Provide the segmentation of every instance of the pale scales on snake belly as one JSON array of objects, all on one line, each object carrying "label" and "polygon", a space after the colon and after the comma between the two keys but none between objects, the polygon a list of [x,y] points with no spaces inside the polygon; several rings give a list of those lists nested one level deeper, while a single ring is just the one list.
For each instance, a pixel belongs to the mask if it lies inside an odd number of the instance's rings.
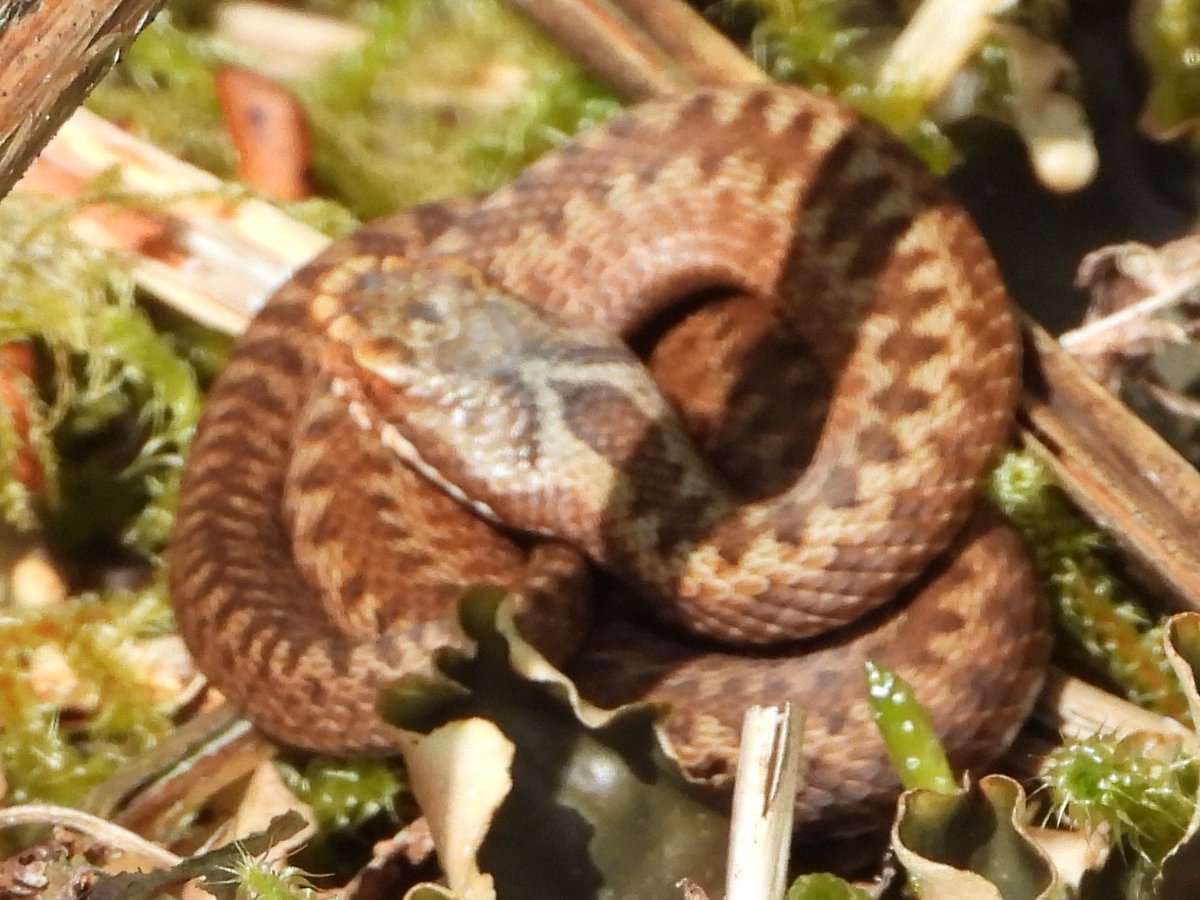
[{"label": "pale scales on snake belly", "polygon": [[[1022,548],[1008,530],[969,517],[980,476],[1010,428],[1019,372],[1015,325],[996,267],[973,225],[944,189],[882,131],[832,102],[793,88],[711,90],[646,104],[548,154],[512,184],[475,205],[430,206],[375,224],[330,248],[281,289],[242,337],[213,391],[189,459],[171,554],[172,591],[180,628],[203,672],[263,730],[290,744],[328,752],[387,752],[395,741],[372,713],[378,686],[429,664],[431,648],[456,638],[448,612],[464,584],[488,580],[520,589],[536,607],[586,580],[573,551],[553,542],[527,549],[399,461],[397,449],[478,507],[525,514],[515,528],[560,529],[649,596],[658,615],[708,637],[727,624],[750,650],[722,649],[605,616],[565,667],[587,697],[604,706],[647,697],[672,704],[667,727],[683,761],[703,775],[728,775],[744,706],[790,699],[807,710],[808,786],[798,801],[799,823],[851,830],[886,807],[897,788],[863,703],[863,658],[897,668],[928,707],[957,766],[984,765],[1009,742],[1033,703],[1050,644]],[[539,318],[519,311],[449,313],[456,293],[479,282],[485,295],[512,294],[579,326],[631,336],[678,300],[721,287],[743,296],[692,312],[658,343],[652,366],[688,422],[733,455],[726,470],[762,472],[774,490],[806,441],[772,435],[750,447],[759,419],[795,418],[798,364],[754,385],[738,374],[789,351],[770,309],[797,329],[830,378],[831,403],[810,462],[791,486],[740,506],[720,488],[707,513],[675,440],[612,341],[496,323]],[[554,497],[533,501],[508,478],[540,473]],[[437,381],[451,400],[398,415]],[[571,498],[551,475],[577,469],[582,494]],[[925,569],[920,592],[891,605],[888,598]],[[452,379],[468,361],[486,378],[476,386]],[[443,368],[438,379],[406,370],[412,361]],[[545,355],[530,364],[515,358],[512,342]],[[467,428],[492,428],[492,436],[454,442]],[[561,439],[574,447],[555,459],[545,442]],[[482,350],[464,350],[466,333],[483,337]],[[564,643],[552,623],[541,646]],[[841,624],[836,634],[791,641]],[[409,332],[410,347],[382,328]]]}]

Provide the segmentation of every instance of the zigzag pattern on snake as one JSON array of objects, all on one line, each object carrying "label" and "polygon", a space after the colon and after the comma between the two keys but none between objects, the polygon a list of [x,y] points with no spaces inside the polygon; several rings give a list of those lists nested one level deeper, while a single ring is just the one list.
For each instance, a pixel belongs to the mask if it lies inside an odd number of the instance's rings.
[{"label": "zigzag pattern on snake", "polygon": [[[728,781],[744,706],[790,699],[806,710],[807,789],[798,801],[799,824],[851,830],[885,807],[898,788],[866,710],[861,661],[871,657],[906,676],[930,711],[956,766],[985,764],[1011,740],[1041,686],[1049,639],[1022,549],[1009,531],[970,515],[981,475],[1011,426],[1020,364],[1014,319],[992,257],[963,210],[896,142],[835,103],[794,88],[715,89],[646,104],[548,154],[511,185],[477,203],[425,207],[373,225],[329,249],[285,284],[250,326],[214,387],[189,459],[171,554],[171,587],[181,631],[204,673],[262,729],[290,744],[330,752],[388,752],[395,739],[372,712],[379,685],[429,666],[434,647],[458,641],[452,604],[465,583],[495,581],[520,591],[526,605],[521,618],[539,647],[561,649],[572,642],[588,577],[579,550],[639,595],[658,626],[604,613],[564,665],[585,696],[602,706],[648,698],[671,703],[667,732],[692,773]],[[671,404],[660,399],[618,337],[639,343]],[[799,410],[811,392],[829,397],[823,421]],[[727,479],[710,473],[681,431],[688,429]]]}]

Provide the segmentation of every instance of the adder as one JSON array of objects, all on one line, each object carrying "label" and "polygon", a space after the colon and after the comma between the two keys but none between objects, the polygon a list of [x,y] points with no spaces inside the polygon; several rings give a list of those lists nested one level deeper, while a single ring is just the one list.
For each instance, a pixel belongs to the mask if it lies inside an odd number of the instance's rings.
[{"label": "adder", "polygon": [[[491,580],[519,593],[522,625],[548,654],[568,648],[588,614],[576,600],[598,568],[604,592],[640,597],[635,613],[602,611],[574,650],[554,657],[591,701],[605,706],[643,698],[671,704],[665,727],[684,765],[697,777],[728,782],[745,705],[789,699],[806,710],[807,786],[797,803],[799,826],[853,831],[885,810],[898,788],[866,708],[862,664],[867,657],[897,669],[929,710],[956,766],[982,766],[1006,747],[1030,709],[1042,681],[1050,641],[1024,552],[1011,531],[972,511],[980,479],[1011,428],[1019,375],[1018,335],[1007,295],[985,242],[950,193],[884,131],[830,100],[793,87],[711,89],[643,104],[554,150],[486,199],[422,207],[370,226],[331,247],[282,286],[241,338],[212,391],[187,464],[169,562],[178,625],[204,674],[263,730],[289,744],[327,752],[390,753],[395,735],[373,712],[378,687],[409,671],[427,671],[437,646],[460,641],[451,610],[464,584]],[[808,412],[810,393],[827,394],[828,411]],[[657,388],[626,341],[634,342],[663,387]],[[707,448],[726,478],[701,459]]]}]

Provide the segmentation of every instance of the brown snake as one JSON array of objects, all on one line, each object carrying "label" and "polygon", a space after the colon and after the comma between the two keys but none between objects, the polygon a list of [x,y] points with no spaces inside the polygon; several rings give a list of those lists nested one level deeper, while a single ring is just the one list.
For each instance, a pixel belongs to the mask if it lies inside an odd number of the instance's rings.
[{"label": "brown snake", "polygon": [[[519,590],[534,611],[580,585],[576,551],[514,535],[540,533],[570,542],[642,596],[655,617],[698,634],[698,641],[604,614],[564,669],[598,705],[648,698],[672,704],[666,730],[693,773],[727,779],[745,705],[789,699],[806,709],[807,788],[798,802],[800,822],[852,829],[897,790],[865,706],[862,663],[867,657],[899,670],[929,709],[957,766],[984,765],[1010,741],[1041,684],[1049,641],[1021,546],[1008,530],[970,515],[981,474],[1010,429],[1020,365],[1015,324],[999,275],[982,238],[949,193],[884,132],[833,102],[794,88],[715,89],[646,104],[548,154],[509,186],[474,205],[424,207],[367,228],[330,248],[277,292],[240,340],[211,397],[189,459],[171,554],[171,586],[180,628],[202,670],[261,728],[288,743],[321,751],[388,752],[395,739],[372,712],[379,685],[429,665],[432,648],[458,639],[449,611],[463,584],[493,580]],[[707,473],[629,351],[612,335],[660,334],[651,367],[707,450],[721,456],[738,493]],[[825,373],[830,406],[819,429],[795,399],[813,391],[793,330]],[[539,646],[560,647],[567,633],[527,612]],[[680,299],[723,292],[722,301],[679,312]],[[710,639],[729,633],[735,646],[717,650]]]}]

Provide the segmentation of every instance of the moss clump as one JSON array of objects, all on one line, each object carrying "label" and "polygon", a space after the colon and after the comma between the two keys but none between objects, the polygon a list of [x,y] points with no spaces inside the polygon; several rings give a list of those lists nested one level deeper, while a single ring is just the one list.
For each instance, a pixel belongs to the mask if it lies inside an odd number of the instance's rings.
[{"label": "moss clump", "polygon": [[236,156],[231,142],[223,127],[212,74],[215,64],[229,59],[232,51],[209,38],[204,32],[179,29],[169,9],[159,13],[130,46],[120,62],[96,88],[86,102],[87,107],[179,157],[224,178],[232,177]]},{"label": "moss clump", "polygon": [[[46,476],[43,490],[36,493],[14,476],[13,451],[18,437],[12,409],[0,410],[0,513],[10,526],[27,531],[42,524],[67,542],[77,542],[109,528],[119,530],[127,544],[152,557],[166,540],[174,506],[182,448],[188,444],[202,405],[194,371],[152,326],[145,312],[135,304],[132,278],[116,257],[75,240],[66,223],[76,204],[58,204],[25,195],[11,195],[0,207],[0,343],[33,341],[45,371],[28,386],[28,443]],[[119,440],[120,452],[101,436]]]},{"label": "moss clump", "polygon": [[394,0],[378,4],[363,22],[370,36],[364,48],[339,60],[298,87],[309,114],[314,140],[314,169],[318,182],[363,219],[427,200],[483,192],[509,180],[534,157],[581,128],[610,115],[618,107],[611,96],[526,23],[495,0],[416,3]]},{"label": "moss clump", "polygon": [[281,764],[281,771],[290,788],[311,808],[319,828],[326,832],[351,830],[380,814],[392,814],[395,798],[403,786],[394,766],[382,760],[364,759],[353,760],[316,757],[305,762],[302,768]]},{"label": "moss clump", "polygon": [[757,62],[778,79],[802,83],[813,89],[835,95],[864,114],[884,123],[937,173],[948,169],[955,155],[952,144],[929,114],[930,100],[913,89],[882,90],[877,86],[874,60],[878,59],[878,46],[899,31],[900,21],[876,18],[871,26],[847,21],[846,4],[837,0],[726,0],[717,8],[732,12],[748,7],[758,18],[752,34],[751,51]]},{"label": "moss clump", "polygon": [[1123,582],[1115,576],[1106,558],[1103,536],[1071,508],[1041,463],[1026,453],[1009,452],[993,473],[989,491],[992,500],[1024,535],[1049,596],[1058,629],[1092,666],[1108,677],[1131,701],[1186,722],[1188,718],[1187,704],[1163,651],[1161,626],[1154,624]]},{"label": "moss clump", "polygon": [[[1184,750],[1179,739],[1137,732],[1119,740],[1105,734],[1068,742],[1051,753],[1043,767],[1042,778],[1050,789],[1056,816],[1086,828],[1108,827],[1113,839],[1135,858],[1127,876],[1132,884],[1155,874],[1160,863],[1185,835],[1200,786],[1200,759]],[[1131,889],[1127,896],[1141,896],[1139,892]]]},{"label": "moss clump", "polygon": [[[0,722],[0,764],[8,781],[7,801],[17,803],[38,800],[71,805],[171,729],[170,711],[162,706],[149,673],[136,667],[131,651],[137,640],[170,632],[171,618],[163,589],[155,587],[142,592],[84,596],[64,606],[48,610],[6,610],[0,620]],[[64,685],[70,688],[68,697],[62,694]]]}]

